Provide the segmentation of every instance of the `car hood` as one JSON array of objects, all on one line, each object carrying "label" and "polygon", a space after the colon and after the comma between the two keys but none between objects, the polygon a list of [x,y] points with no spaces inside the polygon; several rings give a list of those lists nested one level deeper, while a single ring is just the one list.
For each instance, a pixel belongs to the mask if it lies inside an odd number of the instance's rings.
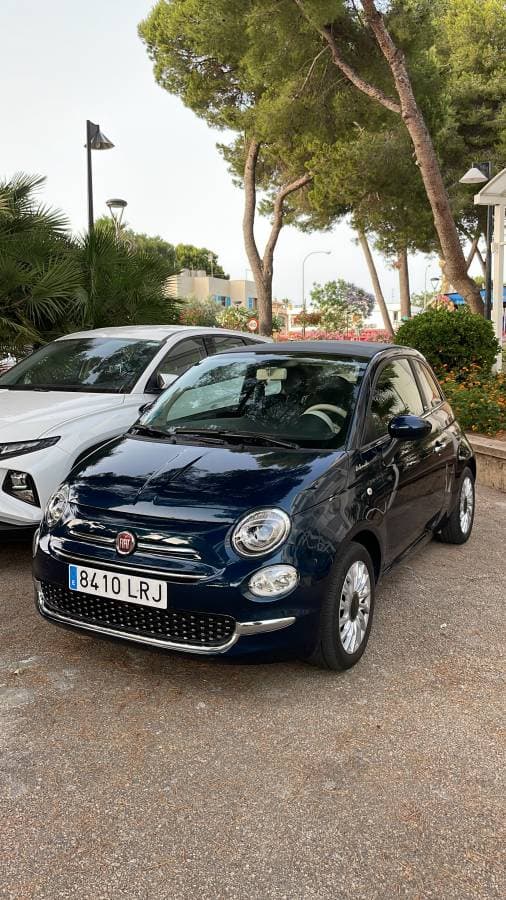
[{"label": "car hood", "polygon": [[70,421],[118,407],[125,402],[125,396],[121,394],[53,391],[33,391],[0,389],[0,433],[4,441],[18,441],[38,438],[51,434],[58,434],[58,428]]},{"label": "car hood", "polygon": [[92,455],[81,468],[75,471],[72,478],[73,490],[78,507],[101,509],[109,513],[178,519],[210,521],[234,520],[241,513],[262,506],[278,506],[293,514],[335,492],[340,478],[344,481],[344,468],[341,464],[346,454],[341,451],[295,450],[265,447],[245,448],[199,446],[144,439],[127,435],[111,442]]}]

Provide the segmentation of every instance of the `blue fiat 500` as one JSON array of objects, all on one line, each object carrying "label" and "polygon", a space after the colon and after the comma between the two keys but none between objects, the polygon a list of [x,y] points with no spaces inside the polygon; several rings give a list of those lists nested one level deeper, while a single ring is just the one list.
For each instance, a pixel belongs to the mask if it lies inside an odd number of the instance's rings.
[{"label": "blue fiat 500", "polygon": [[465,543],[473,526],[475,467],[473,454],[428,364],[415,350],[387,345],[346,342],[294,342],[238,348],[207,359],[184,373],[125,436],[108,443],[81,462],[50,500],[35,545],[34,571],[37,609],[51,623],[158,648],[228,656],[288,650],[330,669],[348,668],[358,661],[367,644],[373,617],[375,586],[382,573],[413,547],[434,535],[450,543]]}]

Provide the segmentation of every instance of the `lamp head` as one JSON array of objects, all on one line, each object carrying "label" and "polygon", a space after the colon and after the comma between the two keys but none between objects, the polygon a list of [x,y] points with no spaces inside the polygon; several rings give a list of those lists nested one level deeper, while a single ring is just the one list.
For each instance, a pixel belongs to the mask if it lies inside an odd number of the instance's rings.
[{"label": "lamp head", "polygon": [[114,199],[106,200],[106,204],[111,211],[116,209],[123,210],[127,205],[127,201],[119,198],[112,198]]},{"label": "lamp head", "polygon": [[105,150],[113,148],[114,144],[97,128],[97,131],[93,135],[90,140],[90,146],[92,150]]},{"label": "lamp head", "polygon": [[485,174],[476,166],[472,166],[462,177],[459,181],[463,184],[479,184],[487,182],[489,180]]}]

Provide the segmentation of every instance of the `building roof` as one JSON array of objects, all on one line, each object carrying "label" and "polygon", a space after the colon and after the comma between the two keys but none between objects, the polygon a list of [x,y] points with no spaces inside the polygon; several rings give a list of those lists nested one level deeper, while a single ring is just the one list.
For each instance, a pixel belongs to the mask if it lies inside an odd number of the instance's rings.
[{"label": "building roof", "polygon": [[[258,354],[265,353],[273,354],[313,353],[340,356],[348,356],[369,359],[381,352],[386,350],[399,349],[395,345],[384,343],[360,341],[342,341],[308,340],[306,341],[288,341],[250,346],[246,348],[242,347],[232,348],[223,352],[230,353],[253,352]],[[403,347],[402,350],[411,350]]]}]

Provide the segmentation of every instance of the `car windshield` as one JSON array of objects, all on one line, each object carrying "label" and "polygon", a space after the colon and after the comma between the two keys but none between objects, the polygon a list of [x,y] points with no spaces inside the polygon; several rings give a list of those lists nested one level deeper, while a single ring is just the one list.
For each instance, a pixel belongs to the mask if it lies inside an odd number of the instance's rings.
[{"label": "car windshield", "polygon": [[50,343],[34,353],[0,377],[0,389],[23,390],[53,390],[110,393],[128,393],[139,378],[160,347],[160,342],[146,340],[100,337],[91,337],[60,340]]},{"label": "car windshield", "polygon": [[336,449],[344,446],[352,417],[360,384],[367,365],[367,359],[315,354],[258,354],[245,352],[240,354],[220,355],[203,361],[180,377],[175,385],[167,390],[143,417],[136,429],[161,437],[194,436],[212,440],[221,439],[227,442],[278,444],[297,447]]}]

